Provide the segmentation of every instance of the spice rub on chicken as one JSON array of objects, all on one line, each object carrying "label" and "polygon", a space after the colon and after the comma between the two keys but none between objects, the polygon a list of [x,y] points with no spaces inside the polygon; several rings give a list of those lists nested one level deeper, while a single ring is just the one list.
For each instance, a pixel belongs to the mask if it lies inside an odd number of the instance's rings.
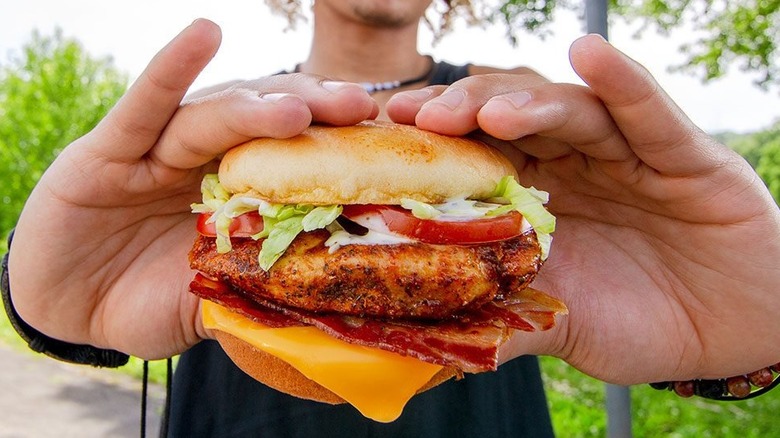
[{"label": "spice rub on chicken", "polygon": [[214,240],[200,235],[190,253],[191,267],[214,279],[223,281],[257,302],[269,302],[320,313],[331,313],[388,318],[440,319],[478,307],[511,291],[522,289],[533,280],[541,264],[540,249],[534,233],[529,232],[504,241],[474,245],[436,245],[421,243],[404,243],[392,245],[348,245],[331,252],[324,244],[330,235],[324,229],[299,235],[268,272],[258,266],[258,259],[261,243],[250,239],[234,239],[231,252],[219,254]]}]

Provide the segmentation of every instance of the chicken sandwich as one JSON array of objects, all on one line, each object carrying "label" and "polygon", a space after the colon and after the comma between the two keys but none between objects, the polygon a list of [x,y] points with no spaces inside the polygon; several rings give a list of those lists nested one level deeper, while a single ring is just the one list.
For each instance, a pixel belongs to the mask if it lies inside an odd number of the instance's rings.
[{"label": "chicken sandwich", "polygon": [[567,309],[561,302],[529,287],[548,253],[556,219],[545,209],[547,193],[518,185],[515,167],[500,152],[476,140],[439,135],[409,126],[374,121],[346,127],[313,126],[291,139],[255,139],[228,151],[221,162],[218,175],[207,175],[202,183],[203,203],[194,204],[199,234],[190,253],[190,266],[198,272],[189,289],[201,298],[204,326],[213,332],[231,359],[246,372],[267,385],[296,396],[331,403],[349,402],[368,417],[385,422],[396,419],[411,396],[453,377],[497,369],[499,348],[514,330],[548,330]]}]

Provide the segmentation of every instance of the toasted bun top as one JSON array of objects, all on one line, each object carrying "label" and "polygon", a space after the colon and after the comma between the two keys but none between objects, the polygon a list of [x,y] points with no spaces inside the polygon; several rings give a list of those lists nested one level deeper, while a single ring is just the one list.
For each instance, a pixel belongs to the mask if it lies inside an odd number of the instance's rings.
[{"label": "toasted bun top", "polygon": [[460,196],[477,199],[489,196],[502,176],[518,175],[509,160],[495,149],[481,142],[467,138],[446,136],[418,129],[412,126],[373,121],[367,121],[354,126],[339,127],[311,126],[298,136],[287,139],[255,139],[231,149],[223,158],[219,171],[220,183],[232,193],[246,193],[277,203],[299,203],[319,205],[342,204],[399,204],[401,199],[408,198],[434,203]]}]

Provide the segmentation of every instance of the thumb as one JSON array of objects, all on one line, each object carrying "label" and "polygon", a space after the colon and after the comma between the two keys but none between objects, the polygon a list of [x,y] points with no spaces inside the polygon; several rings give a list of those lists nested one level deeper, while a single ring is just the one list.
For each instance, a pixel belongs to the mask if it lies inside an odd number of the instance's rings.
[{"label": "thumb", "polygon": [[634,153],[646,164],[663,173],[682,175],[697,173],[717,165],[717,154],[712,153],[713,140],[703,140],[707,136],[689,120],[685,114],[665,92],[644,67],[615,48],[598,35],[587,35],[575,41],[570,48],[570,60],[574,69],[604,103]]},{"label": "thumb", "polygon": [[186,28],[155,56],[144,71],[97,128],[107,134],[114,141],[96,145],[102,155],[111,160],[124,161],[134,161],[145,155],[155,143],[177,109],[187,91],[198,75],[216,53],[221,41],[221,32],[218,26],[209,20],[199,19]]}]

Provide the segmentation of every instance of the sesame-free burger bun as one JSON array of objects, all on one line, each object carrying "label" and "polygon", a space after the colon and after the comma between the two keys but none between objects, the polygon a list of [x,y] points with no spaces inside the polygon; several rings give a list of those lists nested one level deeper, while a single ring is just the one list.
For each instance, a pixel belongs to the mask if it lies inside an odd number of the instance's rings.
[{"label": "sesame-free burger bun", "polygon": [[484,198],[490,195],[501,178],[508,175],[518,176],[508,159],[495,149],[479,141],[462,137],[452,137],[421,130],[413,126],[373,121],[367,121],[354,126],[338,127],[313,125],[296,137],[285,139],[262,138],[251,140],[228,151],[222,160],[219,170],[220,184],[231,192],[256,196],[274,203],[327,205],[338,204],[400,204],[401,199],[408,198],[430,203],[438,203],[454,197]]},{"label": "sesame-free burger bun", "polygon": [[[214,334],[221,347],[235,364],[249,376],[270,387],[297,397],[332,404],[346,403],[342,398],[305,376],[282,359],[257,349],[232,335],[215,329]],[[445,367],[431,378],[428,383],[419,389],[418,393],[426,391],[457,375],[456,369],[449,367]]]}]

